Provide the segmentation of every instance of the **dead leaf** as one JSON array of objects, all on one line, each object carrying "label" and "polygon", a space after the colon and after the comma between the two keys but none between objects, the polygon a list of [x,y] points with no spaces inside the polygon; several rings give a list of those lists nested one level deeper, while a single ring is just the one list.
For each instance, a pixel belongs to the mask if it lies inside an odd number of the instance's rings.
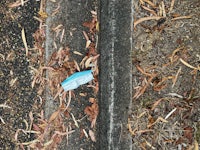
[{"label": "dead leaf", "polygon": [[85,56],[80,63],[81,68],[83,69],[85,65],[84,62],[85,64],[85,62],[88,58],[88,56]]},{"label": "dead leaf", "polygon": [[80,72],[80,68],[77,62],[77,61],[74,60],[74,64],[75,64],[77,70]]},{"label": "dead leaf", "polygon": [[93,43],[92,42],[88,48],[89,49],[88,56],[92,56],[90,55],[95,56],[97,55],[96,45]]},{"label": "dead leaf", "polygon": [[41,129],[38,125],[34,124],[33,125],[33,130],[36,131],[41,131]]},{"label": "dead leaf", "polygon": [[51,122],[57,118],[60,112],[59,110],[58,110],[54,112],[50,117],[48,122]]},{"label": "dead leaf", "polygon": [[90,66],[91,62],[93,61],[93,57],[89,57],[85,62],[85,68],[91,67]]},{"label": "dead leaf", "polygon": [[91,128],[95,127],[96,121],[99,111],[98,104],[97,103],[93,103],[91,106],[87,106],[84,111],[86,115],[90,116],[89,117],[90,122],[91,120]]},{"label": "dead leaf", "polygon": [[189,127],[185,127],[184,130],[184,135],[183,136],[188,139],[189,143],[191,144],[193,140],[193,128],[188,126]]},{"label": "dead leaf", "polygon": [[92,41],[88,40],[87,39],[85,48],[88,48],[90,46],[91,42]]},{"label": "dead leaf", "polygon": [[96,99],[91,97],[89,99],[90,104],[91,103],[96,103]]},{"label": "dead leaf", "polygon": [[95,142],[96,142],[96,138],[94,132],[91,130],[89,130],[89,135],[92,141]]},{"label": "dead leaf", "polygon": [[73,51],[74,54],[82,56],[83,54],[77,51]]},{"label": "dead leaf", "polygon": [[94,32],[92,31],[94,30],[96,26],[96,22],[91,21],[89,22],[85,22],[84,21],[83,26],[89,28],[90,32]]}]

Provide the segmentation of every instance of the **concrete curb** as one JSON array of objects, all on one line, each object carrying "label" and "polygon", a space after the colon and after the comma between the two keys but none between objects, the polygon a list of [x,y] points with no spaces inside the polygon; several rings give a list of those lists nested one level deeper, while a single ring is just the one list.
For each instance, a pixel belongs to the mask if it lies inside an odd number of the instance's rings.
[{"label": "concrete curb", "polygon": [[128,114],[130,109],[132,97],[132,77],[131,73],[132,67],[131,57],[132,45],[132,32],[133,28],[132,1],[117,0],[102,0],[100,4],[100,29],[99,48],[101,56],[100,61],[100,95],[99,102],[100,106],[99,129],[99,142],[98,149],[117,150],[125,150],[132,149],[131,146],[132,144],[130,135],[128,134],[127,127]]},{"label": "concrete curb", "polygon": [[[78,149],[82,148],[84,149],[113,150],[121,149],[126,150],[132,149],[131,146],[132,145],[131,138],[127,130],[127,124],[128,116],[131,104],[132,92],[132,77],[131,73],[132,67],[131,59],[132,43],[132,31],[133,27],[132,8],[132,1],[114,0],[101,0],[99,4],[100,14],[100,32],[98,44],[99,45],[100,61],[100,90],[98,102],[99,102],[100,112],[97,125],[98,129],[97,141],[95,145],[88,141],[86,142],[77,142],[74,136],[69,141],[69,145],[63,144],[59,149]],[[46,46],[47,60],[53,51],[53,37],[51,31],[51,26],[59,21],[65,25],[66,25],[66,31],[79,22],[75,20],[83,21],[81,17],[86,11],[86,2],[89,3],[88,1],[79,0],[73,1],[67,1],[61,0],[60,4],[63,7],[61,13],[57,18],[53,17],[49,17],[46,22],[47,24],[47,39]],[[82,31],[77,27],[78,31],[76,37],[78,37],[75,44],[71,44],[74,50],[80,50],[84,47],[85,41],[82,35]],[[45,107],[46,116],[49,116],[53,111],[55,106],[51,97],[47,96],[47,101]],[[51,2],[47,2],[47,6],[46,10],[49,15],[55,7]],[[66,43],[63,42],[73,43],[75,39],[65,39],[59,46]],[[73,16],[73,19],[69,18]]]}]

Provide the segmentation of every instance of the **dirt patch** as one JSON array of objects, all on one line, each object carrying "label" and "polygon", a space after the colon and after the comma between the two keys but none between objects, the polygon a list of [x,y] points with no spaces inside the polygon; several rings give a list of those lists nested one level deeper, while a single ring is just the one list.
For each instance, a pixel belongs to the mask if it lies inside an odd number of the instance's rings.
[{"label": "dirt patch", "polygon": [[199,133],[200,117],[200,79],[200,72],[199,68],[200,62],[200,52],[199,48],[200,42],[199,36],[200,32],[199,23],[200,7],[200,3],[198,0],[190,1],[177,1],[173,4],[174,1],[160,1],[152,2],[143,0],[134,3],[135,14],[134,18],[135,18],[134,44],[133,59],[133,83],[134,87],[133,108],[132,113],[129,119],[129,130],[133,137],[133,145],[134,149],[187,149],[197,146],[200,141]]}]

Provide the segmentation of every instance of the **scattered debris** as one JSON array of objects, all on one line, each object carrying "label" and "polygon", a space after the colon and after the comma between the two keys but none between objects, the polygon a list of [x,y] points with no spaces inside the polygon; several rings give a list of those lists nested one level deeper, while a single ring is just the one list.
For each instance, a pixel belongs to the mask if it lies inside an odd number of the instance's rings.
[{"label": "scattered debris", "polygon": [[[198,149],[199,145],[198,140],[199,142],[199,111],[200,103],[198,102],[200,94],[199,87],[199,73],[200,69],[198,56],[199,50],[198,46],[199,42],[194,37],[199,34],[199,17],[198,13],[200,8],[198,0],[192,1],[177,1],[173,0],[167,1],[157,0],[159,1],[139,0],[139,2],[134,2],[134,26],[133,43],[136,43],[133,47],[133,91],[132,113],[129,118],[127,127],[133,141],[132,145],[134,149]],[[190,9],[191,5],[196,6]]]},{"label": "scattered debris", "polygon": [[[26,49],[26,55],[30,60],[30,64],[29,68],[32,75],[32,82],[31,86],[33,89],[37,89],[39,107],[44,104],[45,100],[42,96],[46,86],[48,86],[50,90],[50,94],[54,97],[54,100],[60,102],[55,111],[51,114],[49,118],[45,118],[43,109],[40,114],[29,113],[30,120],[24,120],[24,124],[26,125],[26,129],[18,129],[15,134],[15,141],[17,142],[20,149],[56,149],[61,142],[64,136],[66,137],[68,142],[69,135],[76,131],[72,130],[72,125],[80,128],[80,123],[81,119],[76,118],[70,109],[77,109],[70,106],[71,101],[77,95],[71,90],[78,88],[79,86],[90,82],[90,86],[85,86],[85,88],[91,87],[94,88],[94,97],[98,91],[98,62],[99,55],[96,49],[96,34],[99,30],[99,25],[97,19],[97,15],[96,11],[91,11],[92,17],[92,21],[84,22],[83,25],[86,29],[83,33],[86,40],[86,54],[78,51],[71,51],[69,47],[59,47],[58,41],[54,41],[54,48],[57,49],[51,56],[47,64],[45,62],[45,53],[44,49],[45,35],[45,19],[51,15],[57,15],[60,9],[60,2],[57,6],[50,15],[45,12],[45,1],[41,0],[40,5],[40,9],[37,16],[33,17],[40,23],[39,29],[33,34],[34,40],[34,48],[28,48],[24,28],[22,28],[21,34],[25,49]],[[83,114],[86,113],[89,117],[91,124],[90,128],[94,129],[98,113],[98,104],[96,100],[90,99],[92,106],[85,106],[85,111],[83,108]],[[63,24],[57,24],[51,29],[60,44],[62,43],[65,35],[65,28]],[[96,140],[94,131],[90,129],[88,135],[85,129],[82,129],[86,138],[90,138],[94,143]],[[19,137],[23,135],[29,136],[29,134],[34,135],[34,140],[23,142]],[[81,64],[70,55],[78,55],[82,59]],[[13,86],[18,81],[18,77],[11,80],[10,85]],[[88,93],[85,92],[77,94],[81,96],[86,97]],[[15,5],[10,5],[10,7],[16,7],[23,4],[16,3]],[[3,119],[0,117],[1,122],[5,123]],[[69,123],[66,127],[66,121],[69,120]],[[87,117],[86,114],[83,118]],[[24,4],[27,1],[23,1]],[[57,1],[51,1],[55,3]],[[3,55],[0,55],[4,59]],[[48,72],[48,78],[46,75]]]}]

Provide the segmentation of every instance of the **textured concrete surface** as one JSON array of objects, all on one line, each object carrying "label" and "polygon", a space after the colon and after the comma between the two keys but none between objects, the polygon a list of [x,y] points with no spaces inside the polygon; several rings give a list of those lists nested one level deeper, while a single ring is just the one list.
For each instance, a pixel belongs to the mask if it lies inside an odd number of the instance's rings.
[{"label": "textured concrete surface", "polygon": [[[91,15],[90,11],[95,9],[96,3],[95,5],[95,0],[61,0],[54,3],[48,0],[47,3],[46,11],[49,15],[46,21],[47,28],[46,29],[46,44],[45,48],[46,52],[46,60],[50,60],[49,59],[54,51],[58,51],[60,47],[64,47],[68,46],[71,52],[75,51],[79,51],[81,53],[85,56],[87,51],[85,48],[85,43],[86,41],[84,37],[83,32],[87,28],[84,28],[82,24],[87,21],[91,21]],[[95,149],[95,143],[88,139],[84,137],[80,139],[81,132],[81,128],[86,129],[87,131],[90,127],[89,121],[85,118],[80,124],[80,128],[72,128],[76,131],[73,134],[69,135],[69,139],[64,138],[62,143],[59,148],[60,150],[64,150],[68,149],[73,150],[77,150],[82,149],[87,150],[91,150]],[[86,89],[86,87],[75,89],[76,98],[71,100],[70,107],[72,108],[71,112],[77,120],[78,119],[84,116],[84,110],[86,106],[90,105],[88,101],[90,95],[84,97],[80,97],[79,94],[80,91],[90,93],[93,89]],[[48,93],[48,88],[47,91],[47,101],[45,105],[45,113],[47,117],[51,115],[55,110],[58,106],[58,103],[54,101],[52,97]],[[65,30],[65,33],[62,41],[60,41],[60,34],[56,39],[55,35],[55,31],[54,33],[51,29],[61,24]],[[82,59],[82,57],[75,55],[72,52],[70,56],[79,63]],[[53,16],[51,16],[54,10],[59,4],[60,6],[59,13]],[[74,124],[73,120],[69,120],[69,122],[66,122],[66,125],[70,123]],[[57,50],[54,46],[54,42],[57,44]]]},{"label": "textured concrete surface", "polygon": [[131,60],[132,42],[132,26],[133,22],[132,13],[132,1],[114,0],[101,0],[100,7],[100,29],[99,48],[101,56],[100,61],[100,95],[99,102],[100,106],[99,129],[99,142],[98,149],[117,150],[117,149],[122,150],[132,149],[131,146],[131,138],[127,131],[127,124],[129,108],[131,106],[132,90],[131,66],[132,66]]},{"label": "textured concrete surface", "polygon": [[[61,147],[63,150],[67,148],[72,149],[79,149],[81,148],[86,149],[113,150],[122,149],[124,150],[131,149],[131,138],[128,133],[127,128],[128,113],[131,105],[132,91],[132,84],[131,71],[132,65],[131,61],[132,41],[132,28],[133,22],[132,13],[132,1],[100,0],[98,5],[100,24],[100,31],[98,47],[100,55],[100,90],[98,102],[100,107],[100,112],[97,125],[98,127],[97,143],[95,144],[88,141],[81,141],[77,139],[79,136],[70,137],[69,145],[63,144]],[[50,28],[60,23],[64,25],[67,33],[73,31],[74,35],[71,37],[67,35],[65,37],[63,43],[58,43],[58,45],[69,43],[70,48],[74,50],[81,50],[85,43],[82,33],[82,23],[87,20],[88,14],[92,8],[94,2],[90,1],[76,0],[74,1],[61,1],[61,9],[60,14],[55,17],[49,17],[47,20],[47,32],[46,53],[51,54],[54,49],[52,44],[54,40]],[[51,114],[54,106],[50,97],[46,105],[46,114]],[[54,6],[51,2],[47,2],[47,13],[51,13]],[[75,28],[77,30],[71,30]]]}]

